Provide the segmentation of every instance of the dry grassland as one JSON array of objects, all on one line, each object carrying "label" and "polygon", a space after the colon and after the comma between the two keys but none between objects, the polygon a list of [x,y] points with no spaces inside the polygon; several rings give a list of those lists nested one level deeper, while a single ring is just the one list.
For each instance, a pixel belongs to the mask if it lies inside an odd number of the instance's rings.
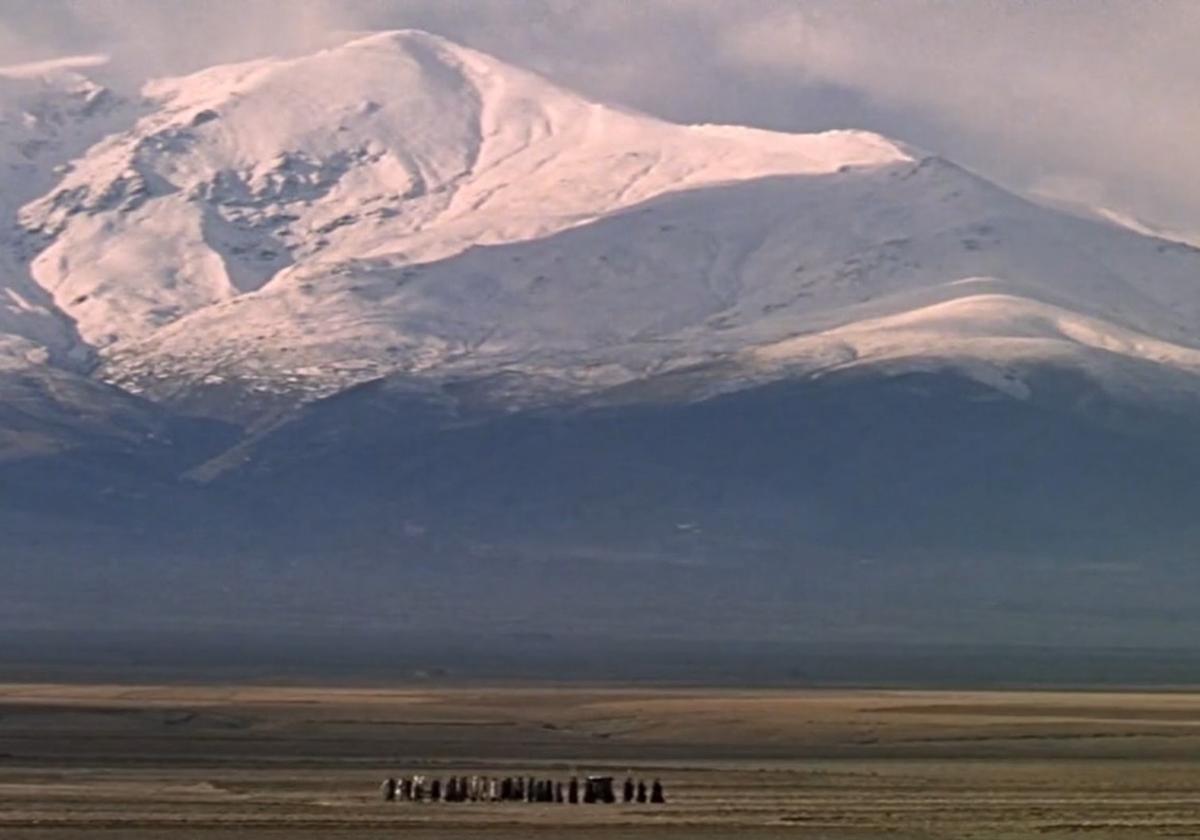
[{"label": "dry grassland", "polygon": [[[0,836],[7,840],[253,838],[604,838],[949,838],[1087,837],[1099,839],[1200,836],[1200,695],[1185,693],[822,691],[536,686],[369,688],[0,685]],[[375,790],[384,774],[414,772],[556,775],[601,771],[663,778],[669,794],[668,805],[385,804]]]}]

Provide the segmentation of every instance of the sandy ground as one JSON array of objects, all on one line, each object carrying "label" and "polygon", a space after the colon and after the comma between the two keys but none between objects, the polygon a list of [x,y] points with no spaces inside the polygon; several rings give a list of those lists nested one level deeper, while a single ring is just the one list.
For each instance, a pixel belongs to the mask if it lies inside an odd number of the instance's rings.
[{"label": "sandy ground", "polygon": [[[281,687],[0,685],[0,836],[6,840],[248,838],[616,838],[967,838],[1086,837],[1093,838],[1200,837],[1200,693],[827,691],[475,686],[374,689]],[[406,773],[565,776],[594,772],[663,778],[670,802],[664,805],[387,804],[379,800],[376,786],[385,775]]]}]

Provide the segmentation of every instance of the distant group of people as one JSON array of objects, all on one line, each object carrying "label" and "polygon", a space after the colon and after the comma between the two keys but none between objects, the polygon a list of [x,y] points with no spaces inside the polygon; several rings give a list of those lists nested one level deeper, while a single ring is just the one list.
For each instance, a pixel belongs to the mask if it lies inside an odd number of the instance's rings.
[{"label": "distant group of people", "polygon": [[[602,776],[572,777],[566,782],[528,777],[452,776],[446,779],[418,774],[399,778],[389,777],[380,785],[384,801],[419,802],[507,802],[589,804],[598,803],[611,804],[619,801],[614,777]],[[644,780],[627,777],[620,786],[620,802],[661,804],[666,802],[664,787],[657,778],[648,786]]]}]

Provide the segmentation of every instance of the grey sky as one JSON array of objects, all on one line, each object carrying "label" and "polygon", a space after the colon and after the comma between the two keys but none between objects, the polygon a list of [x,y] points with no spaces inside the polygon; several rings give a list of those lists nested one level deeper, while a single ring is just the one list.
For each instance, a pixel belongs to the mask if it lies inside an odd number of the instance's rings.
[{"label": "grey sky", "polygon": [[719,0],[0,0],[0,65],[80,52],[109,52],[119,73],[134,79],[187,71],[222,61],[307,50],[345,37],[349,31],[404,27],[422,27],[530,67],[584,93],[682,121],[737,122],[790,130],[854,127],[873,129],[952,158],[1019,189],[1045,189],[1126,210],[1168,227],[1200,233],[1200,3],[1190,0]]}]

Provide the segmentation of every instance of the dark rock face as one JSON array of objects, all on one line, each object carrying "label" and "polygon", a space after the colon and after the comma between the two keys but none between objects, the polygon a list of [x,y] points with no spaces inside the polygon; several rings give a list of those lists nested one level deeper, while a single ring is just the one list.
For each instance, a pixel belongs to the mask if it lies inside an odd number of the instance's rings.
[{"label": "dark rock face", "polygon": [[1032,399],[1017,400],[951,373],[887,376],[879,372],[775,383],[696,402],[653,402],[649,381],[638,402],[599,401],[508,413],[492,408],[464,383],[443,390],[383,382],[351,390],[248,433],[159,414],[109,412],[109,434],[68,435],[69,444],[0,463],[0,531],[11,580],[9,624],[73,621],[80,626],[203,626],[264,633],[293,626],[492,630],[502,626],[540,633],[583,632],[602,637],[1044,640],[1054,643],[1173,643],[1191,627],[1199,456],[1188,407],[1121,404],[1072,375],[1048,369],[1031,374]]}]

